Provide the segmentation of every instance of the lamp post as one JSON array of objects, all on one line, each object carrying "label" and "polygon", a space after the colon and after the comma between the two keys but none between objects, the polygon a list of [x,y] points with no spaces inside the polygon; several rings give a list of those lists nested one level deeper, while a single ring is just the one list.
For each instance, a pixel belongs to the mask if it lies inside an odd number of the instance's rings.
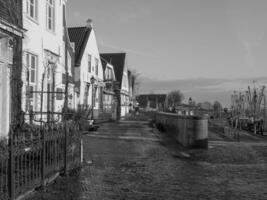
[{"label": "lamp post", "polygon": [[94,93],[93,95],[94,87],[93,89],[95,81],[95,79],[93,75],[90,80],[92,87],[92,113],[91,118],[93,121],[94,117],[94,95],[93,97]]}]

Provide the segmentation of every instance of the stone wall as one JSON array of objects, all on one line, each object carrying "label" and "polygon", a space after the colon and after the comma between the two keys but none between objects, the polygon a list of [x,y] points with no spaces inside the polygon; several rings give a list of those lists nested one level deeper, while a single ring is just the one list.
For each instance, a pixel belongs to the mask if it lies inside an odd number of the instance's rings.
[{"label": "stone wall", "polygon": [[166,133],[170,134],[181,144],[185,147],[196,148],[207,148],[208,146],[208,118],[204,116],[205,117],[195,116],[182,116],[175,114],[171,113],[157,112],[159,113],[155,113],[155,122],[157,126],[160,130],[166,131]]}]

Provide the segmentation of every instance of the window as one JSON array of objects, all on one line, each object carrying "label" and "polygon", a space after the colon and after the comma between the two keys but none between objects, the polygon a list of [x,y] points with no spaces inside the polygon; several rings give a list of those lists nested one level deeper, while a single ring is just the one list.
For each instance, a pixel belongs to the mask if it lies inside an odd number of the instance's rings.
[{"label": "window", "polygon": [[26,5],[27,12],[28,16],[35,20],[37,20],[37,0],[27,0]]},{"label": "window", "polygon": [[53,31],[54,33],[55,29],[55,0],[47,0],[46,3],[46,10],[47,24],[47,28],[49,31]]},{"label": "window", "polygon": [[91,67],[92,67],[91,64],[91,55],[88,55],[88,72],[92,73],[91,72],[92,70]]},{"label": "window", "polygon": [[112,80],[113,76],[112,78],[112,69],[108,67],[107,70],[107,80]]},{"label": "window", "polygon": [[30,84],[35,84],[36,82],[36,77],[37,61],[37,56],[34,55],[29,53],[26,53],[26,66],[28,70],[27,81],[29,81]]},{"label": "window", "polygon": [[31,86],[27,87],[27,93],[28,97],[27,95],[28,98],[26,100],[26,111],[33,111],[34,109],[33,102],[34,94],[33,96],[34,87],[30,85]]},{"label": "window", "polygon": [[98,74],[98,68],[99,62],[97,58],[95,60],[95,70],[97,76]]},{"label": "window", "polygon": [[37,63],[37,56],[30,53],[26,52],[26,63],[27,75],[27,79],[26,84],[28,85],[29,82],[29,87],[27,87],[27,96],[26,111],[33,110],[34,110],[34,100],[35,96],[33,92],[31,91],[34,91],[36,86],[35,87],[36,83],[37,77],[36,79]]}]

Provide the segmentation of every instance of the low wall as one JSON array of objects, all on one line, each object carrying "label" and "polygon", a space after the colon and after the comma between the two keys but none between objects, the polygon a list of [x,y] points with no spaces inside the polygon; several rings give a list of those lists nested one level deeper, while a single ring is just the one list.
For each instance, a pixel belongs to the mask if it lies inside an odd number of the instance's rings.
[{"label": "low wall", "polygon": [[208,148],[208,117],[204,116],[203,117],[197,116],[183,116],[171,113],[170,113],[159,112],[155,113],[155,122],[158,128],[165,131],[170,134],[181,144],[185,147],[196,148]]}]

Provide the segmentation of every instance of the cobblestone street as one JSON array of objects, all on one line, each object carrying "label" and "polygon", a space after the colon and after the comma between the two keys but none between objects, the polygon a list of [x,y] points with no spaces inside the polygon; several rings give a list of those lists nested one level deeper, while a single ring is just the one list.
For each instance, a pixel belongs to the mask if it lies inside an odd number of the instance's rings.
[{"label": "cobblestone street", "polygon": [[98,132],[90,133],[84,136],[84,155],[85,165],[81,170],[72,174],[68,177],[60,177],[43,191],[33,193],[28,199],[31,200],[50,199],[55,200],[88,199],[99,200],[110,199],[121,200],[134,199],[138,200],[199,199],[266,199],[267,195],[267,143],[241,143],[225,142],[216,138],[210,143],[209,150],[184,150],[169,138],[149,127],[148,123],[144,122],[121,122],[115,123],[102,124]]}]

